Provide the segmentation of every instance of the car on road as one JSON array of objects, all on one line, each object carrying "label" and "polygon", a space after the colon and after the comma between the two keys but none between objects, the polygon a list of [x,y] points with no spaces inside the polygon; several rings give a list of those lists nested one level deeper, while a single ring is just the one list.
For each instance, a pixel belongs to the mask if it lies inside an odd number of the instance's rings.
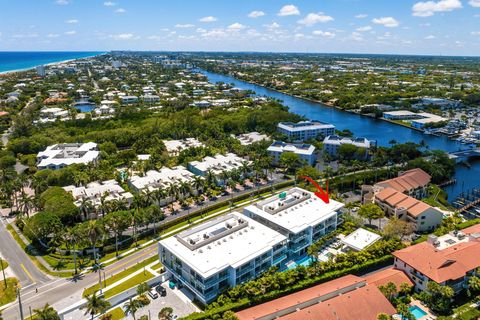
[{"label": "car on road", "polygon": [[153,299],[157,299],[159,296],[157,292],[154,290],[152,289],[148,291],[148,295]]},{"label": "car on road", "polygon": [[158,294],[163,297],[167,295],[167,291],[163,286],[159,285],[155,288],[155,289]]}]

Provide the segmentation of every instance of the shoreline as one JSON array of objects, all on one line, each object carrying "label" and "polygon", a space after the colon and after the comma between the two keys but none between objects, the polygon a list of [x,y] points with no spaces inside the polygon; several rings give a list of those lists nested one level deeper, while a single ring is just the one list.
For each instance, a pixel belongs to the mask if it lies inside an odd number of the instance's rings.
[{"label": "shoreline", "polygon": [[4,71],[0,71],[0,77],[8,75],[13,74],[29,71],[34,69],[39,66],[53,66],[59,64],[66,63],[78,60],[87,59],[88,59],[106,54],[106,52],[102,52],[97,54],[93,54],[90,56],[83,57],[77,58],[71,58],[69,59],[52,62],[41,64],[39,64],[29,67],[18,69]]}]

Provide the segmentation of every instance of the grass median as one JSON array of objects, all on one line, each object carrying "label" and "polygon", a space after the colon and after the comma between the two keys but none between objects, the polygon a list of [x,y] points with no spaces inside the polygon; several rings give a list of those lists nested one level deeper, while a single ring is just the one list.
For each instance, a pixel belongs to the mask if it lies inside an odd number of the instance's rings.
[{"label": "grass median", "polygon": [[107,300],[108,299],[124,291],[134,287],[143,282],[145,282],[153,278],[154,276],[153,274],[148,271],[143,271],[145,272],[141,272],[125,281],[120,283],[112,288],[106,291],[105,290],[104,296]]},{"label": "grass median", "polygon": [[5,289],[5,284],[2,280],[0,283],[0,305],[4,305],[13,301],[15,301],[16,297],[16,290],[18,283],[18,279],[14,278],[6,278],[7,286]]},{"label": "grass median", "polygon": [[[158,260],[158,256],[154,256],[149,258],[135,265],[106,279],[102,284],[106,284],[106,286],[112,285],[116,282],[117,282],[138,270],[139,270],[151,263],[152,263]],[[97,284],[88,288],[84,290],[83,295],[83,297],[89,296],[93,294],[94,292],[99,290],[100,288],[99,284],[97,282]]]}]

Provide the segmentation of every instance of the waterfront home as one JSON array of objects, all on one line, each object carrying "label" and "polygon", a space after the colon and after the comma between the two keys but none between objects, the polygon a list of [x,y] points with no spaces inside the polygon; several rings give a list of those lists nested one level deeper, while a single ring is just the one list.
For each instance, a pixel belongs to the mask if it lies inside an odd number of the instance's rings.
[{"label": "waterfront home", "polygon": [[399,173],[398,177],[378,182],[373,186],[379,189],[389,187],[406,194],[415,198],[420,199],[427,196],[427,187],[431,180],[431,176],[423,170],[419,168],[416,168]]},{"label": "waterfront home", "polygon": [[300,159],[304,161],[308,164],[312,166],[315,164],[316,160],[315,146],[308,144],[298,144],[288,143],[280,141],[274,141],[267,149],[268,153],[273,157],[273,163],[278,164],[281,156],[283,153],[290,152],[297,154],[300,158]]},{"label": "waterfront home", "polygon": [[279,232],[272,229],[237,212],[233,212],[202,223],[178,234],[164,239],[159,242],[159,254],[160,260],[172,281],[183,284],[201,303],[206,304],[212,301],[222,292],[229,288],[252,279],[258,276],[272,267],[280,264],[286,257],[286,237]]},{"label": "waterfront home", "polygon": [[44,150],[38,153],[37,156],[37,166],[39,170],[48,169],[56,170],[73,164],[96,164],[100,157],[100,152],[98,151],[97,144],[92,142],[86,143],[73,143],[57,144],[49,146]]},{"label": "waterfront home", "polygon": [[367,159],[369,150],[372,144],[372,142],[365,138],[355,138],[341,137],[336,135],[332,135],[326,137],[323,141],[323,147],[324,151],[334,157],[338,157],[338,151],[341,145],[349,144],[350,145],[354,145],[360,151],[356,153],[357,157],[361,159]]},{"label": "waterfront home", "polygon": [[334,134],[335,130],[335,126],[331,124],[325,123],[318,121],[302,121],[297,123],[289,122],[282,122],[278,123],[277,127],[277,131],[286,135],[290,139],[294,141],[303,141],[311,139],[315,139],[320,136],[325,137]]},{"label": "waterfront home", "polygon": [[446,235],[438,237],[434,235],[429,235],[428,240],[424,242],[399,250],[393,253],[395,259],[394,264],[396,268],[403,270],[414,283],[416,291],[422,291],[427,289],[428,282],[432,281],[442,285],[448,285],[457,293],[468,287],[468,281],[470,277],[478,274],[477,270],[480,266],[480,224],[456,232],[452,232]]},{"label": "waterfront home", "polygon": [[382,208],[388,215],[413,223],[417,231],[421,232],[430,231],[442,224],[443,214],[440,210],[429,205],[421,201],[409,196],[390,187],[386,187],[374,195],[374,202]]},{"label": "waterfront home", "polygon": [[245,207],[244,212],[245,215],[273,229],[278,231],[287,237],[288,241],[288,254],[289,260],[294,260],[305,255],[309,246],[325,235],[337,229],[337,227],[341,222],[341,214],[340,209],[345,205],[330,198],[329,203],[325,203],[311,192],[300,188],[295,187],[279,194]]}]

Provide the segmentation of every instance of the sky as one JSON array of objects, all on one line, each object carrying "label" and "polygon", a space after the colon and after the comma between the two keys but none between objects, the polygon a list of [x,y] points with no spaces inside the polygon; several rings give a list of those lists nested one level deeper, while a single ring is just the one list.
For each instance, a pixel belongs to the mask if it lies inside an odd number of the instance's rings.
[{"label": "sky", "polygon": [[347,53],[424,54],[433,55],[480,55],[480,0],[286,0],[120,0],[104,1],[96,0],[0,0],[0,51],[98,51],[121,50],[192,51],[245,51]]}]

